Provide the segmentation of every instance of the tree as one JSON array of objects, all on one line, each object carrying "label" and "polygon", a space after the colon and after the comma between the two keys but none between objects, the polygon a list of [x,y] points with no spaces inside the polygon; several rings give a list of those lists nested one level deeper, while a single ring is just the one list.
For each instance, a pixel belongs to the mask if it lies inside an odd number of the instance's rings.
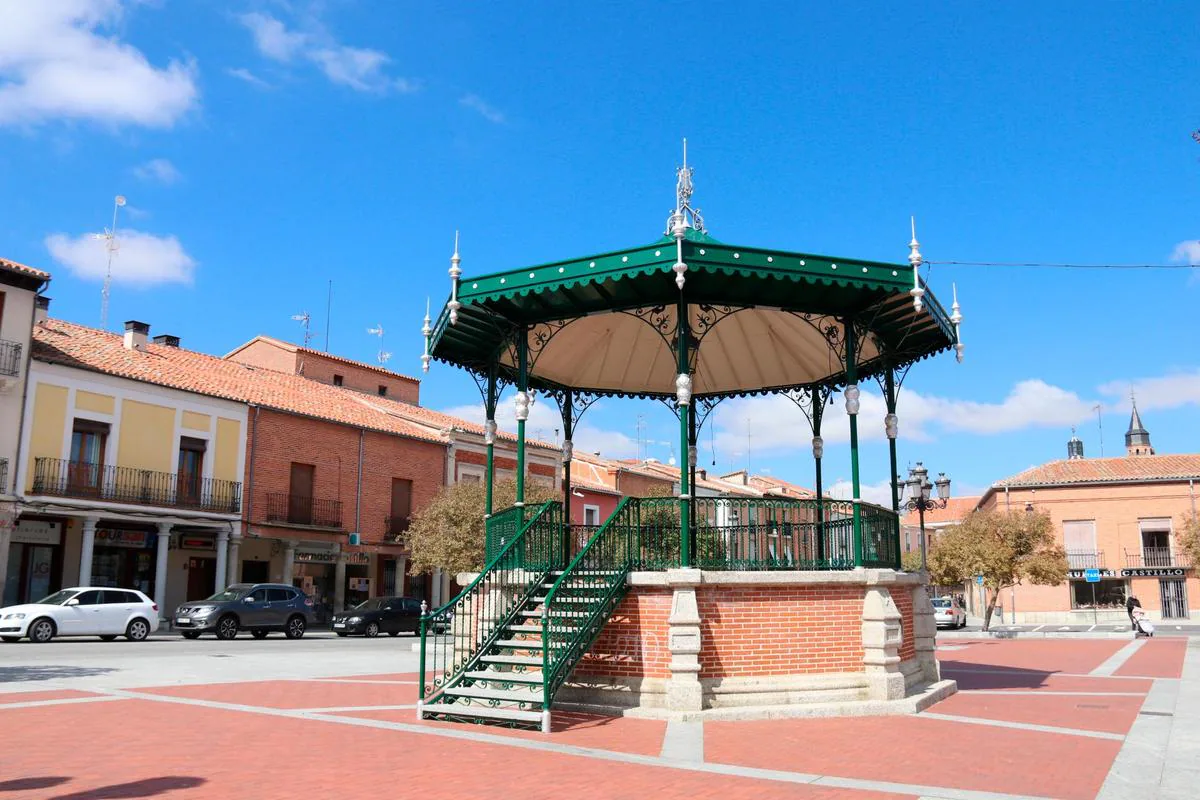
[{"label": "tree", "polygon": [[921,570],[921,556],[919,550],[911,550],[902,554],[901,563],[901,567],[904,572],[916,573]]},{"label": "tree", "polygon": [[1177,537],[1178,545],[1183,554],[1188,558],[1192,564],[1200,564],[1200,516],[1194,513],[1190,513],[1183,516],[1182,521],[1182,528]]},{"label": "tree", "polygon": [[[429,504],[415,513],[405,539],[410,551],[410,564],[413,572],[430,572],[437,567],[453,575],[462,572],[476,572],[483,568],[485,551],[485,530],[486,486],[481,482],[456,484],[443,488]],[[494,488],[494,508],[500,510],[511,506],[515,500],[516,488],[514,479],[496,481]],[[554,489],[532,481],[526,481],[526,506],[540,505],[559,496]]]},{"label": "tree", "polygon": [[1001,591],[1026,581],[1039,585],[1059,585],[1067,578],[1068,566],[1065,550],[1055,540],[1052,522],[1047,514],[1018,511],[974,511],[957,526],[938,535],[927,555],[931,581],[936,585],[958,585],[982,575],[987,599],[984,630],[988,630]]}]

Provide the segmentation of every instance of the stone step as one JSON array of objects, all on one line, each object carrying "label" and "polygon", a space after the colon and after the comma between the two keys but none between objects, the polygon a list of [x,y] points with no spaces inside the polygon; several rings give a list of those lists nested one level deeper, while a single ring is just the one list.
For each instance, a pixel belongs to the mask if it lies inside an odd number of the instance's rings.
[{"label": "stone step", "polygon": [[484,655],[479,658],[485,663],[494,664],[500,664],[518,666],[542,666],[543,660],[541,656],[524,656],[502,655]]},{"label": "stone step", "polygon": [[495,646],[512,649],[521,650],[538,650],[542,649],[543,645],[541,641],[526,641],[511,639],[503,639],[495,641]]},{"label": "stone step", "polygon": [[[566,618],[579,618],[589,616],[589,612],[581,611],[564,611],[553,614],[553,619]],[[517,613],[521,616],[531,618],[541,618],[543,613],[539,610],[523,610]]]},{"label": "stone step", "polygon": [[471,671],[464,673],[464,677],[479,681],[484,681],[502,683],[515,683],[543,685],[542,672],[518,672],[499,670],[484,670],[482,671]]},{"label": "stone step", "polygon": [[540,724],[542,716],[541,711],[535,711],[501,707],[471,706],[456,704],[432,704],[422,708],[422,716],[427,717],[447,715],[455,718],[476,720],[485,719],[491,720],[524,722]]},{"label": "stone step", "polygon": [[535,702],[542,699],[541,684],[523,689],[507,689],[503,690],[474,686],[456,686],[445,689],[444,694],[457,697],[466,697],[474,699],[516,702]]}]

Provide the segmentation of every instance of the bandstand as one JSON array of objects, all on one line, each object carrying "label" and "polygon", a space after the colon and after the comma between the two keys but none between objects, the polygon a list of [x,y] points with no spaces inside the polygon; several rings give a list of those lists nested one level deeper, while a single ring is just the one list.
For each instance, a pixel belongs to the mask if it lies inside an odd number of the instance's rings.
[{"label": "bandstand", "polygon": [[[935,625],[921,575],[901,572],[897,483],[887,509],[859,499],[859,384],[877,380],[888,409],[883,424],[896,476],[897,392],[912,364],[950,348],[962,357],[957,299],[948,315],[923,282],[915,229],[906,266],[726,244],[711,237],[691,203],[692,173],[685,160],[677,175],[677,201],[662,238],[646,246],[465,278],[456,244],[450,267],[451,295],[434,323],[426,316],[424,366],[437,359],[472,373],[484,396],[488,450],[485,566],[450,603],[422,617],[419,717],[549,728],[553,709],[581,709],[688,718],[914,711],[954,690],[953,683],[941,680],[934,654]],[[598,527],[570,525],[572,432],[581,414],[601,396],[661,399],[678,417],[681,463],[677,497],[625,497]],[[803,409],[811,426],[816,492],[812,499],[695,497],[697,434],[715,405],[728,397],[783,394]],[[525,429],[533,392],[555,400],[563,416],[563,500],[525,506]],[[839,391],[848,417],[852,500],[835,500],[822,493],[822,416]],[[493,509],[495,411],[506,387],[516,388],[517,499],[513,508]]]}]

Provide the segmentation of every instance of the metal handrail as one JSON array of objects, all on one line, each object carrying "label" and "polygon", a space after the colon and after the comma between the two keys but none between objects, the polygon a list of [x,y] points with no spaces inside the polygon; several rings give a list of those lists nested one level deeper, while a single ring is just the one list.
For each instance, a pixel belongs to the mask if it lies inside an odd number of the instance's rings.
[{"label": "metal handrail", "polygon": [[1105,567],[1105,557],[1103,551],[1095,550],[1066,550],[1069,569],[1096,569]]},{"label": "metal handrail", "polygon": [[31,494],[145,505],[167,506],[223,513],[238,513],[241,508],[241,482],[201,477],[185,473],[172,473],[114,465],[108,465],[43,457],[36,457]]},{"label": "metal handrail", "polygon": [[335,529],[342,529],[342,501],[333,499],[322,498],[278,492],[267,493],[267,500],[264,521]]}]

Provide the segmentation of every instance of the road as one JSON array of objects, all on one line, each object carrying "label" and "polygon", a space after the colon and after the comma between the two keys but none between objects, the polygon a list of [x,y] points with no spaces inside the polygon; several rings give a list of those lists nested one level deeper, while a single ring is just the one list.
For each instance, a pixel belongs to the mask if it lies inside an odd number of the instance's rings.
[{"label": "road", "polygon": [[419,655],[412,651],[416,636],[383,637],[371,640],[360,637],[339,638],[328,632],[311,632],[299,640],[289,640],[278,634],[259,641],[244,635],[230,642],[208,637],[188,641],[173,635],[155,635],[140,644],[126,641],[103,642],[93,638],[59,638],[45,644],[22,643],[0,644],[0,694],[30,690],[33,682],[67,683],[76,688],[114,689],[199,683],[220,683],[264,679],[294,679],[417,671]]}]

